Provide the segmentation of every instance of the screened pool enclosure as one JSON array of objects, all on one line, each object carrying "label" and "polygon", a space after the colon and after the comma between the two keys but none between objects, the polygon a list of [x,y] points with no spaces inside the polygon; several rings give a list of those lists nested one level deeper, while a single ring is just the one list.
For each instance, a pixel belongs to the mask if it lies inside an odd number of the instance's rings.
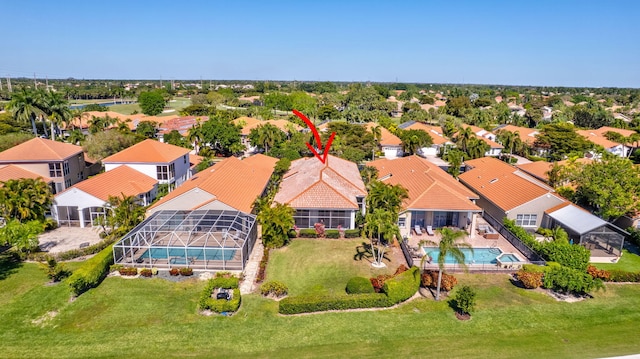
[{"label": "screened pool enclosure", "polygon": [[137,226],[114,245],[113,250],[115,263],[131,266],[164,269],[187,267],[197,270],[243,270],[257,237],[257,230],[255,224],[255,216],[237,211],[215,210],[198,210],[194,211],[157,211]]}]

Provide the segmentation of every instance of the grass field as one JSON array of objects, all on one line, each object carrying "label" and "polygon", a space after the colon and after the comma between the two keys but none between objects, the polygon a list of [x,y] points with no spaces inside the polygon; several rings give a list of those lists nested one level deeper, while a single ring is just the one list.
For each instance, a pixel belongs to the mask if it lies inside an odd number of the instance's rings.
[{"label": "grass field", "polygon": [[626,245],[622,255],[617,263],[598,263],[592,264],[601,269],[610,270],[614,269],[628,271],[636,272],[640,271],[640,255],[638,255],[638,251],[637,247],[630,245]]},{"label": "grass field", "polygon": [[[194,279],[176,284],[162,279],[136,279],[108,278],[98,287],[69,302],[69,293],[65,283],[47,287],[45,275],[36,264],[27,263],[17,266],[0,262],[0,338],[3,358],[98,357],[162,358],[169,357],[481,357],[502,358],[525,357],[545,358],[549,357],[578,358],[620,355],[640,352],[640,343],[637,339],[637,324],[640,319],[640,285],[608,285],[607,290],[595,293],[595,298],[577,303],[557,302],[543,293],[521,289],[511,284],[508,275],[459,275],[459,282],[473,286],[478,292],[477,310],[470,321],[458,321],[446,301],[419,298],[390,310],[332,313],[292,316],[277,315],[277,302],[254,295],[244,296],[240,311],[231,317],[214,316],[206,317],[197,314],[196,301],[204,284]],[[293,293],[312,291],[315,286],[332,287],[333,277],[340,281],[361,270],[347,268],[343,276],[335,265],[354,258],[345,255],[323,263],[320,258],[335,255],[334,243],[323,243],[315,246],[295,240],[292,246],[274,254],[268,276],[288,281]],[[309,260],[288,260],[288,255],[299,255]],[[322,271],[324,275],[312,276],[311,271]]]}]

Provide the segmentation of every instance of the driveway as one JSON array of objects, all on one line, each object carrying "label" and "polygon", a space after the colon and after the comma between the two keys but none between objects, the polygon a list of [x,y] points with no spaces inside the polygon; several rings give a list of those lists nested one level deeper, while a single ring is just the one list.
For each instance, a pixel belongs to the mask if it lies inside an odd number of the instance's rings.
[{"label": "driveway", "polygon": [[102,240],[99,236],[100,228],[60,227],[58,227],[60,228],[44,233],[38,237],[41,250],[51,253],[58,253],[67,251],[73,249],[78,249],[82,243],[88,243],[92,245],[101,241]]}]

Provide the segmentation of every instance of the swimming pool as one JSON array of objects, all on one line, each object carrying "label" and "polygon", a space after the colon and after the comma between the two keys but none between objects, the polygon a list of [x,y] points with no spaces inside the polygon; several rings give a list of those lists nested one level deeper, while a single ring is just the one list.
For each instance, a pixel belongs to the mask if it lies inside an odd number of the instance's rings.
[{"label": "swimming pool", "polygon": [[236,253],[235,249],[202,248],[187,248],[185,257],[185,248],[173,247],[167,248],[152,248],[143,253],[140,258],[165,259],[171,258],[172,264],[186,264],[186,258],[197,260],[223,260],[227,261],[232,259]]},{"label": "swimming pool", "polygon": [[497,260],[504,263],[507,262],[521,262],[519,258],[515,255],[511,253],[505,253],[499,256],[498,256]]},{"label": "swimming pool", "polygon": [[[465,264],[497,264],[496,258],[503,253],[499,248],[473,248],[473,254],[469,248],[462,248],[461,250],[465,255]],[[432,263],[438,263],[439,249],[436,247],[423,247],[424,252],[432,258]],[[445,257],[445,264],[455,264],[457,263],[450,254]]]}]

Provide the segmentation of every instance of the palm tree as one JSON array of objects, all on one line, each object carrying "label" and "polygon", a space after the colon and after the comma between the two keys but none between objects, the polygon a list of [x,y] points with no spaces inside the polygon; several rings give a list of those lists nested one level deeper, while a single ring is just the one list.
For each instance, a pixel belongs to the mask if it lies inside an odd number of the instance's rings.
[{"label": "palm tree", "polygon": [[202,140],[202,129],[200,121],[198,119],[196,124],[188,131],[187,139],[191,142],[193,143],[194,147],[195,153],[198,154],[200,141]]},{"label": "palm tree", "polygon": [[403,199],[408,198],[408,190],[399,184],[395,185],[388,184],[375,180],[369,183],[369,192],[367,198],[367,202],[370,212],[378,208],[389,210],[396,218],[402,206]]},{"label": "palm tree", "polygon": [[455,140],[456,144],[460,147],[462,151],[467,152],[468,152],[467,149],[469,145],[469,142],[473,139],[477,137],[470,126],[466,126],[468,127],[464,127],[459,130],[457,136],[456,134]]},{"label": "palm tree", "polygon": [[[371,242],[371,248],[374,259],[372,266],[379,268],[386,266],[382,261],[384,257],[384,247],[382,244],[383,237],[388,242],[397,232],[397,227],[395,224],[396,215],[390,211],[383,208],[375,208],[373,211],[366,214],[365,219],[364,231]],[[377,235],[377,251],[374,245],[374,235]]]},{"label": "palm tree", "polygon": [[77,129],[74,129],[67,133],[70,135],[66,138],[66,142],[77,145],[84,141],[85,137],[81,130]]},{"label": "palm tree", "polygon": [[487,152],[491,149],[489,145],[483,140],[477,137],[472,137],[467,144],[467,148],[466,152],[471,159],[475,159],[477,158],[484,157],[486,152]]},{"label": "palm tree", "polygon": [[33,134],[37,136],[38,134],[35,122],[37,116],[42,113],[37,96],[31,91],[23,87],[21,90],[12,94],[12,98],[9,104],[9,108],[13,113],[17,121],[31,122]]},{"label": "palm tree", "polygon": [[49,117],[50,115],[52,140],[55,140],[56,133],[59,133],[59,128],[60,124],[65,123],[72,117],[70,107],[69,109],[68,103],[62,94],[50,91],[45,93],[46,108],[44,111]]},{"label": "palm tree", "polygon": [[[444,269],[445,260],[448,254],[453,258],[455,262],[459,264],[466,270],[467,268],[465,262],[465,255],[461,248],[469,248],[473,255],[473,249],[469,243],[457,241],[467,235],[465,231],[451,229],[446,227],[438,230],[441,237],[440,241],[438,244],[439,254],[437,260],[439,268],[437,288],[436,296],[436,300],[440,300],[440,291],[441,287],[442,273]],[[433,241],[424,241],[429,244],[435,244]]]},{"label": "palm tree", "polygon": [[257,215],[257,219],[262,228],[262,241],[265,246],[271,248],[284,246],[288,241],[288,231],[295,225],[295,221],[293,217],[294,209],[289,206],[288,204],[276,203],[275,206],[262,207]]},{"label": "palm tree", "polygon": [[502,130],[497,133],[497,137],[498,141],[500,141],[502,145],[509,149],[509,154],[511,155],[513,153],[513,149],[515,144],[515,140],[518,135],[519,137],[518,131],[514,132],[509,131],[505,130]]},{"label": "palm tree", "polygon": [[5,182],[0,187],[0,212],[1,216],[7,219],[15,219],[21,222],[33,220],[44,220],[46,211],[48,211],[53,199],[50,186],[41,179],[20,179],[16,180],[9,180]]}]

